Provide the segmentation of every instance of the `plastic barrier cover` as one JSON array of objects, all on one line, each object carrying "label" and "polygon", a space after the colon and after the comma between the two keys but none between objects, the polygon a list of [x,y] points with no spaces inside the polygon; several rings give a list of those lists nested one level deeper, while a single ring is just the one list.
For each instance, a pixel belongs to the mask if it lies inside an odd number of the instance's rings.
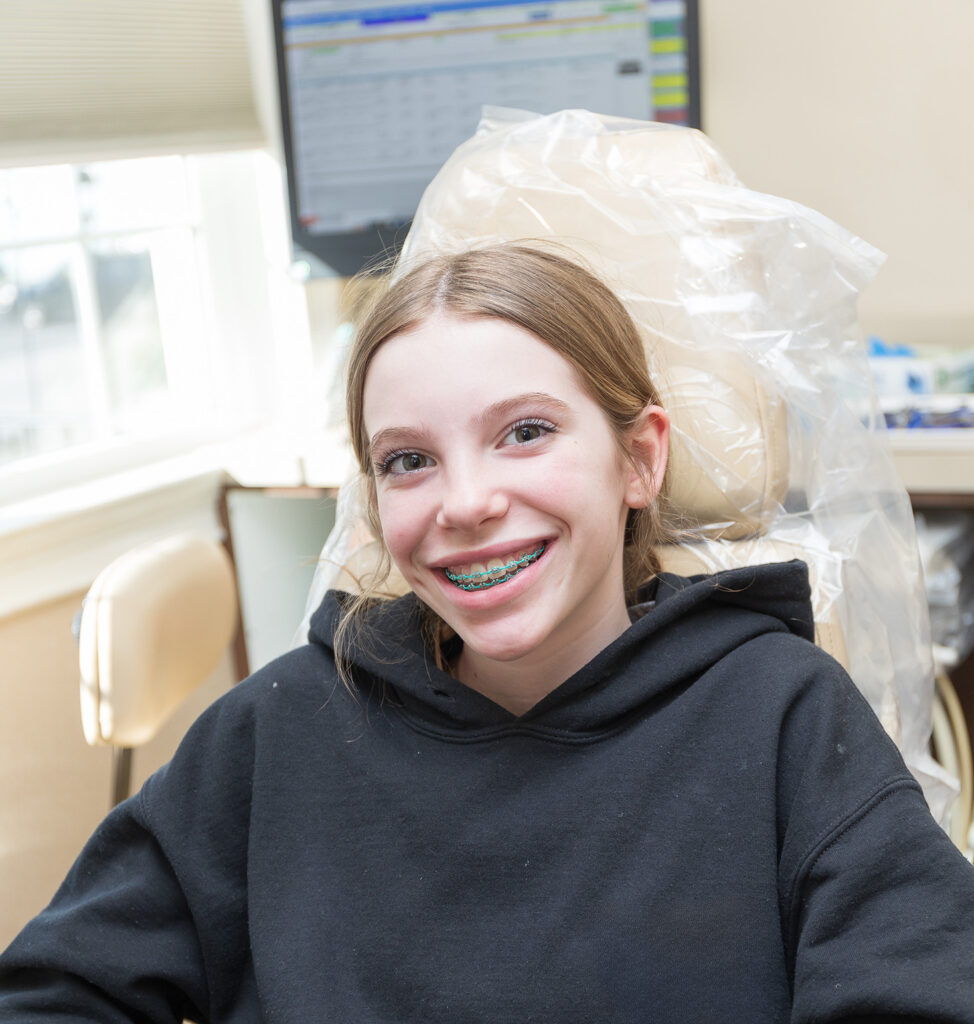
[{"label": "plastic barrier cover", "polygon": [[[800,556],[809,562],[823,641],[842,660],[919,779],[935,816],[943,821],[956,786],[927,753],[933,688],[929,627],[910,503],[892,465],[857,320],[857,298],[884,260],[877,250],[810,209],[744,187],[706,136],[694,130],[571,111],[545,116],[488,108],[475,136],[458,148],[426,190],[403,251],[400,267],[408,267],[426,255],[517,239],[554,240],[569,247],[619,294],[644,335],[651,370],[675,424],[670,484],[690,535],[672,564],[687,572]],[[341,495],[335,529],[326,546],[309,600],[309,615],[354,552],[371,540],[362,517],[362,489],[352,480]]]}]

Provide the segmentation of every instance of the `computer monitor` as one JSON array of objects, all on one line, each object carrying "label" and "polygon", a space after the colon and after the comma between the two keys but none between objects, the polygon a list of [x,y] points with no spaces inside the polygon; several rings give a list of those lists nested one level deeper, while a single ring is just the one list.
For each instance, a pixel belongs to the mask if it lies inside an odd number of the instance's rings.
[{"label": "computer monitor", "polygon": [[312,273],[347,276],[400,246],[424,189],[452,151],[475,131],[484,104],[548,113],[577,106],[601,113],[700,126],[697,0],[272,0],[294,257]]}]

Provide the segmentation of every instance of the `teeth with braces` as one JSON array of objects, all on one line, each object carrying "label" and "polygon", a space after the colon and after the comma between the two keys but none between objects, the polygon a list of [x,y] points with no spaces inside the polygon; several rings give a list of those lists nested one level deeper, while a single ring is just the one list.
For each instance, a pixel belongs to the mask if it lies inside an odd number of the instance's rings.
[{"label": "teeth with braces", "polygon": [[[445,569],[446,576],[459,588],[467,591],[485,589],[509,581],[524,568],[536,561],[546,548],[543,543],[537,550],[505,565],[471,574],[454,574]],[[497,577],[497,572],[504,572],[503,576]]]}]

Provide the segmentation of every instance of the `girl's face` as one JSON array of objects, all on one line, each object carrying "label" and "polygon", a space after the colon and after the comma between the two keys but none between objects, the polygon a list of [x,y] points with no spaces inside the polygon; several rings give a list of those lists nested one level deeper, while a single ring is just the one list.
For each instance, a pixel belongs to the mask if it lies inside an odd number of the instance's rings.
[{"label": "girl's face", "polygon": [[[582,388],[570,363],[529,332],[503,320],[438,314],[418,327],[384,342],[373,357],[364,387],[364,416],[373,456],[379,516],[388,550],[410,587],[465,641],[458,674],[465,681],[523,668],[545,675],[552,689],[628,628],[623,585],[623,543],[627,509],[649,504],[656,490],[624,456],[601,408]],[[649,409],[636,448],[643,466],[660,481],[666,458],[666,420],[662,410]]]}]

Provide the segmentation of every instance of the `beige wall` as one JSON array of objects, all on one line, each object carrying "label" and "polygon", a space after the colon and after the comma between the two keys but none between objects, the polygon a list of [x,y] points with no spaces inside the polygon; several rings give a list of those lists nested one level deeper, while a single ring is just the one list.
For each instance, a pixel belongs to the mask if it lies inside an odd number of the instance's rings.
[{"label": "beige wall", "polygon": [[774,0],[700,0],[704,126],[747,186],[791,198],[818,209],[887,253],[889,260],[862,300],[863,327],[893,340],[974,345],[974,138],[969,128],[974,90],[974,2],[966,0]]},{"label": "beige wall", "polygon": [[[77,651],[70,624],[83,596],[79,594],[0,620],[0,890],[0,949],[6,946],[23,924],[45,905],[86,839],[108,808],[111,764],[110,750],[86,746],[81,729]],[[225,661],[196,695],[173,717],[158,737],[134,754],[133,789],[170,756],[179,738],[202,708],[232,684],[230,661]]]}]

